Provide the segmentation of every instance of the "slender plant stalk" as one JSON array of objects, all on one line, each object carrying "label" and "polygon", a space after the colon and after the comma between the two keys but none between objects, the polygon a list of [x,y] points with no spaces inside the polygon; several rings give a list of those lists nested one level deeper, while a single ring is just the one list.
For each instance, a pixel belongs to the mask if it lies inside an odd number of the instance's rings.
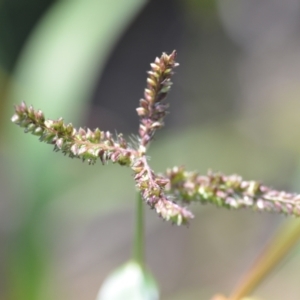
[{"label": "slender plant stalk", "polygon": [[136,202],[136,206],[135,227],[135,232],[133,246],[134,251],[133,255],[133,259],[139,264],[141,268],[144,268],[145,263],[144,260],[144,211],[143,200],[140,193],[141,192],[137,192]]},{"label": "slender plant stalk", "polygon": [[300,239],[300,222],[289,222],[288,224],[284,224],[279,230],[276,234],[268,243],[264,248],[261,254],[256,260],[241,282],[232,293],[228,300],[238,300],[250,295],[253,291],[278,264],[287,254],[295,245]]}]

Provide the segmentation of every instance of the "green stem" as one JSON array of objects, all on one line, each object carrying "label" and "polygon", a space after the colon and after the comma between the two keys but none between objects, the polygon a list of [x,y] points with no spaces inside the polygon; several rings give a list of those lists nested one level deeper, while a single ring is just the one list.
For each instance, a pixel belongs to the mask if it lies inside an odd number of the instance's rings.
[{"label": "green stem", "polygon": [[143,269],[144,265],[144,212],[143,207],[144,209],[143,202],[140,192],[137,193],[136,212],[135,235],[134,238],[134,249],[133,258]]}]

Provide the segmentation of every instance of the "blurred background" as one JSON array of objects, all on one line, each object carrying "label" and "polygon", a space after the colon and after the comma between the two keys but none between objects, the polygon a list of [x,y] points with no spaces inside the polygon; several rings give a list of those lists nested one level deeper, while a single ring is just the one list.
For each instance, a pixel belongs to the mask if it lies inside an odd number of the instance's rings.
[{"label": "blurred background", "polygon": [[[300,2],[296,0],[277,1],[223,0],[150,1],[136,0],[103,1],[99,0],[56,1],[50,0],[1,0],[0,5],[0,254],[0,299],[13,300],[94,299],[103,280],[111,271],[130,258],[134,223],[135,188],[130,170],[109,164],[90,166],[53,152],[50,146],[39,143],[36,137],[24,134],[21,129],[10,122],[14,104],[23,101],[45,111],[46,117],[55,119],[61,117],[77,126],[99,127],[103,130],[122,132],[127,136],[137,132],[138,120],[135,111],[144,88],[149,63],[162,53],[177,49],[179,62],[169,100],[171,105],[165,128],[158,133],[150,148],[151,164],[157,172],[176,165],[185,165],[187,169],[206,172],[208,168],[226,173],[238,173],[249,179],[256,179],[279,189],[300,192],[300,167],[299,163],[300,143]],[[279,215],[246,211],[227,211],[210,206],[192,205],[196,216],[188,228],[178,228],[162,220],[146,207],[146,239],[147,264],[159,283],[162,300],[196,299],[208,299],[218,291],[228,295],[267,241],[281,224],[290,220]],[[299,246],[254,293],[259,299],[292,300],[299,298],[300,252]]]}]

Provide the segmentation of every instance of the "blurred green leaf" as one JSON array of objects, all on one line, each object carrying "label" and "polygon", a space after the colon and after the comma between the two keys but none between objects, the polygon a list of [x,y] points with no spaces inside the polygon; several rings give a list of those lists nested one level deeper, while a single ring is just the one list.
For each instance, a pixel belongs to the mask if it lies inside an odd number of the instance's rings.
[{"label": "blurred green leaf", "polygon": [[[128,23],[141,7],[144,1],[136,0],[112,2],[90,0],[92,1],[59,1],[42,20],[27,44],[19,62],[14,76],[17,83],[11,94],[10,100],[11,104],[18,103],[23,100],[29,104],[41,109],[45,112],[46,117],[55,118],[62,116],[69,122],[79,123],[79,119],[82,118],[87,101],[100,71],[109,55],[112,48]],[[11,126],[7,128],[13,138],[14,146],[21,144],[27,160],[23,160],[24,166],[28,171],[27,176],[34,175],[42,168],[48,172],[43,172],[41,187],[46,180],[48,185],[60,183],[59,170],[52,168],[52,162],[48,160],[49,152],[41,149],[35,140],[20,134],[17,142],[15,139],[17,130]],[[8,117],[12,114],[12,109],[7,113]],[[14,151],[18,152],[18,147],[12,147]]]},{"label": "blurred green leaf", "polygon": [[[82,117],[88,100],[99,74],[116,42],[129,23],[145,2],[141,0],[111,1],[80,1],[57,1],[41,20],[28,41],[17,65],[13,78],[15,83],[10,92],[8,101],[10,105],[4,115],[6,121],[4,142],[6,159],[12,163],[8,165],[14,177],[21,178],[18,183],[19,199],[15,199],[18,208],[18,202],[27,204],[31,209],[23,211],[24,216],[14,241],[11,246],[9,270],[10,274],[8,286],[11,286],[8,298],[13,299],[33,300],[40,299],[44,287],[51,290],[56,288],[49,288],[53,282],[47,276],[50,264],[46,243],[47,237],[37,242],[34,230],[39,227],[41,219],[40,215],[44,212],[45,204],[80,180],[89,180],[90,175],[86,175],[84,179],[81,172],[71,173],[67,159],[52,152],[48,145],[40,145],[37,139],[24,134],[15,126],[8,123],[13,111],[13,104],[23,101],[43,110],[47,118],[56,118],[63,116],[67,122],[73,122],[77,125]],[[11,186],[15,186],[12,179]],[[52,297],[48,295],[47,299]]]}]

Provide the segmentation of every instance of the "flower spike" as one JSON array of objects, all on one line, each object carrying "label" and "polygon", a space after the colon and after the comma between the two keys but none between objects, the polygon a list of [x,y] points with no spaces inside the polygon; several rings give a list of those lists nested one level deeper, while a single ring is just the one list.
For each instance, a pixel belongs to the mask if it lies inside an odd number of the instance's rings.
[{"label": "flower spike", "polygon": [[114,138],[110,132],[101,131],[97,128],[93,130],[81,128],[75,129],[71,123],[65,124],[62,118],[55,120],[45,119],[43,112],[35,109],[31,106],[27,107],[24,102],[15,106],[15,113],[10,120],[24,129],[24,132],[39,136],[39,140],[54,145],[54,151],[60,151],[66,155],[82,159],[90,164],[94,164],[98,157],[104,165],[107,161],[130,167],[133,172],[135,184],[144,201],[164,219],[169,220],[177,225],[186,224],[193,218],[193,214],[180,204],[182,203],[186,205],[192,202],[212,203],[220,207],[237,209],[242,208],[251,208],[257,211],[270,211],[289,215],[300,216],[300,195],[277,191],[263,185],[256,181],[245,181],[240,175],[233,175],[227,176],[223,174],[210,172],[205,176],[201,175],[196,172],[188,172],[182,167],[176,167],[169,169],[163,174],[156,174],[149,165],[146,154],[147,148],[152,140],[155,132],[163,126],[168,106],[164,101],[172,85],[171,78],[174,68],[178,66],[176,60],[176,50],[169,55],[164,53],[151,64],[151,69],[148,73],[147,86],[144,92],[144,97],[139,101],[140,106],[136,109],[140,120],[138,142],[134,141],[133,146],[125,140],[122,134]]},{"label": "flower spike", "polygon": [[205,176],[201,175],[196,172],[188,172],[182,167],[175,167],[166,171],[165,176],[169,179],[169,183],[166,187],[165,192],[174,196],[178,199],[185,203],[197,202],[214,204],[218,206],[232,209],[245,208],[251,208],[256,211],[266,211],[286,214],[287,215],[300,216],[300,195],[275,190],[264,185],[256,181],[247,181],[238,175],[231,175],[227,176],[223,174],[210,172]]},{"label": "flower spike", "polygon": [[140,100],[140,106],[136,109],[140,119],[139,136],[140,134],[140,149],[144,150],[151,141],[156,130],[161,128],[164,124],[163,120],[167,112],[168,104],[162,102],[167,96],[172,84],[171,77],[173,74],[173,69],[179,65],[175,60],[176,56],[176,52],[175,50],[169,55],[163,53],[161,57],[155,59],[155,62],[150,64],[151,68],[148,72],[147,87],[144,92],[144,98]]},{"label": "flower spike", "polygon": [[114,140],[109,132],[105,132],[101,131],[97,128],[93,131],[89,129],[86,130],[82,128],[75,129],[71,123],[65,125],[62,118],[55,120],[45,120],[43,113],[39,110],[34,110],[32,106],[28,107],[23,101],[20,105],[15,106],[15,113],[11,119],[13,123],[23,127],[25,132],[29,132],[40,137],[40,141],[42,141],[54,145],[54,151],[61,151],[72,158],[81,158],[84,162],[85,160],[90,164],[94,164],[99,157],[103,164],[104,163],[109,160],[120,165],[130,165],[132,162],[136,152],[134,149],[128,148],[126,143],[121,138],[120,134],[117,141]]}]

